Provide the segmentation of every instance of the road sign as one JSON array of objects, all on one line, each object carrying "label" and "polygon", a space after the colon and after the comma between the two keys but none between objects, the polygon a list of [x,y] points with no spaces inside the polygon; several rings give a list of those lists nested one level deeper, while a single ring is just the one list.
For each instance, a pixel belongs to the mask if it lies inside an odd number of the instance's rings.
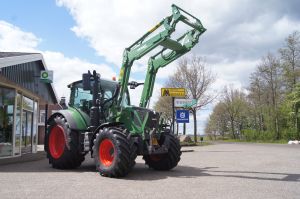
[{"label": "road sign", "polygon": [[162,97],[166,96],[177,97],[185,97],[186,95],[186,93],[185,88],[161,88],[161,95]]},{"label": "road sign", "polygon": [[187,110],[176,110],[176,122],[179,123],[189,123],[189,111]]},{"label": "road sign", "polygon": [[42,70],[40,74],[40,80],[46,83],[52,83],[53,81],[53,71],[46,70]]},{"label": "road sign", "polygon": [[195,99],[180,99],[176,98],[174,103],[175,107],[181,107],[188,108],[195,107],[197,103],[197,100]]}]

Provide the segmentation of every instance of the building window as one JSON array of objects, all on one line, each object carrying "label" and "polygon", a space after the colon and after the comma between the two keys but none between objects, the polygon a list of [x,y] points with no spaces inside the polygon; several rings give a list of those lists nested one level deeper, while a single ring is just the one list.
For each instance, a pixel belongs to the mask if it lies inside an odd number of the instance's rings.
[{"label": "building window", "polygon": [[33,140],[34,136],[36,133],[36,126],[35,128],[36,122],[34,122],[35,117],[33,116],[35,115],[34,108],[34,100],[31,99],[27,97],[23,96],[22,103],[23,107],[22,112],[22,135],[21,152],[24,153],[29,153],[33,152],[33,144],[34,144]]},{"label": "building window", "polygon": [[15,92],[15,90],[2,87],[0,87],[0,157],[12,156],[13,146],[13,134],[14,114]]},{"label": "building window", "polygon": [[20,155],[21,151],[21,119],[22,101],[22,95],[18,93],[17,96],[16,112],[15,125],[15,145],[14,154],[16,155]]}]

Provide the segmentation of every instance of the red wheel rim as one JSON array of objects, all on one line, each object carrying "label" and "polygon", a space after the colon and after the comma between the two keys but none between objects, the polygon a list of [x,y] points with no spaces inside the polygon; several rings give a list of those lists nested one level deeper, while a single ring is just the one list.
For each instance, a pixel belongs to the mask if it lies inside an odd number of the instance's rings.
[{"label": "red wheel rim", "polygon": [[111,140],[107,139],[105,139],[100,143],[99,150],[99,157],[100,161],[103,165],[107,167],[111,166],[114,160],[115,154],[115,149],[113,144]]},{"label": "red wheel rim", "polygon": [[51,130],[49,140],[49,147],[50,153],[53,158],[57,159],[61,157],[64,151],[65,145],[64,130],[61,126],[55,125]]}]

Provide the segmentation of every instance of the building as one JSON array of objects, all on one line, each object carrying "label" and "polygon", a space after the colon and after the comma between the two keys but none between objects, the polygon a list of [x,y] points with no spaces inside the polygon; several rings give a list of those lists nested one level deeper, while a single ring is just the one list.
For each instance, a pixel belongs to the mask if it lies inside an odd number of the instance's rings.
[{"label": "building", "polygon": [[44,133],[45,127],[45,111],[45,107],[57,104],[57,99],[55,91],[52,84],[40,81],[40,75],[42,70],[47,70],[46,65],[41,54],[37,53],[20,53],[0,52],[0,158],[16,157],[26,153],[37,153],[38,135]]}]

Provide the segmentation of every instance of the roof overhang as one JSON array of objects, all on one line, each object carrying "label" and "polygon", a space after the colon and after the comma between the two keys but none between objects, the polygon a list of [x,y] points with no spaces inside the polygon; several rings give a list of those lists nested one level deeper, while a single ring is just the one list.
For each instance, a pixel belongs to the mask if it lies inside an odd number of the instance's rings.
[{"label": "roof overhang", "polygon": [[[41,61],[43,66],[44,70],[48,70],[45,62],[43,58],[42,54],[38,53],[34,53],[30,54],[20,55],[15,56],[3,57],[0,58],[0,69],[6,67],[14,65],[20,64],[37,61]],[[52,83],[50,83],[50,86],[53,92],[55,98],[58,103],[58,100],[56,92]]]}]

